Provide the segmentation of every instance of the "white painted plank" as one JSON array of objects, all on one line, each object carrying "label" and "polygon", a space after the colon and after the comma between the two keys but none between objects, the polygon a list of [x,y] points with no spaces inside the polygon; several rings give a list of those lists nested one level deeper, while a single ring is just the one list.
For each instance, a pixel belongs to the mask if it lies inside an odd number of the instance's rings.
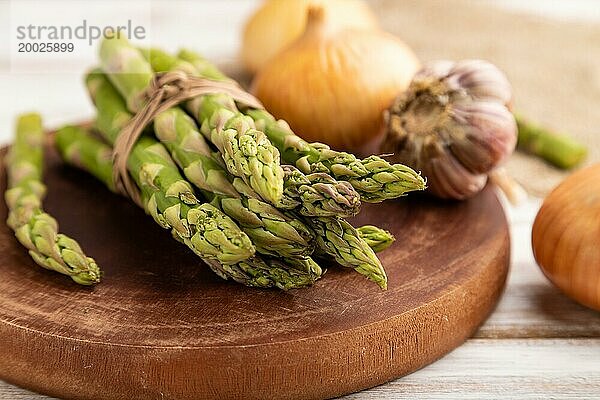
[{"label": "white painted plank", "polygon": [[600,399],[600,339],[556,340],[483,340],[473,339],[441,360],[409,376],[357,394],[345,397],[344,400],[373,399],[520,399]]},{"label": "white painted plank", "polygon": [[[488,338],[537,338],[600,337],[600,313],[579,305],[552,286],[533,263],[514,263],[512,267],[511,275],[505,292],[496,310],[476,334],[475,337]],[[517,241],[519,236],[513,237]]]},{"label": "white painted plank", "polygon": [[0,381],[0,400],[45,400],[56,399],[51,397],[40,395],[18,387],[9,384],[3,381]]}]

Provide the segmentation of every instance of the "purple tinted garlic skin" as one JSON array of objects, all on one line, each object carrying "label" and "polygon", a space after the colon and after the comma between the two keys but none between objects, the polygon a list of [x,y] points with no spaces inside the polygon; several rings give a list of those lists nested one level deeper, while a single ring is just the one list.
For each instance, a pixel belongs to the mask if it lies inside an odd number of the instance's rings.
[{"label": "purple tinted garlic skin", "polygon": [[386,113],[387,133],[381,148],[382,153],[390,153],[393,161],[406,164],[413,168],[421,171],[428,181],[428,191],[437,197],[462,200],[477,194],[487,183],[487,174],[505,161],[515,148],[517,140],[517,128],[514,116],[507,107],[511,100],[511,87],[505,75],[493,64],[480,60],[466,60],[461,62],[441,61],[427,65],[416,74],[407,91],[401,94]]}]

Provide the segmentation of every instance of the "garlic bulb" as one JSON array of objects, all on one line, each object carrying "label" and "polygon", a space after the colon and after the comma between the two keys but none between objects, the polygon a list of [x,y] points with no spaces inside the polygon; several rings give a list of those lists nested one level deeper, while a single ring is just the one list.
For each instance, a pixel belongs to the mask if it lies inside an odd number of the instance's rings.
[{"label": "garlic bulb", "polygon": [[503,73],[492,64],[478,59],[458,62],[442,61],[430,64],[417,73],[407,91],[399,95],[386,115],[387,125],[387,135],[380,151],[393,154],[392,161],[403,163],[421,171],[428,180],[428,191],[441,198],[463,199],[473,196],[485,186],[489,173],[506,159],[514,150],[517,139],[517,131],[514,117],[506,105],[511,101],[511,86]]},{"label": "garlic bulb", "polygon": [[406,89],[412,77],[419,67],[419,62],[411,49],[394,36],[381,31],[348,29],[329,24],[329,15],[324,8],[309,8],[306,31],[296,42],[273,58],[256,76],[251,89],[273,115],[286,120],[297,134],[306,140],[323,142],[338,150],[346,150],[362,154],[366,153],[368,144],[381,137],[385,125],[381,114],[392,102],[396,94]]},{"label": "garlic bulb", "polygon": [[532,232],[532,245],[535,258],[544,273],[554,285],[570,297],[587,306],[600,311],[600,164],[595,164],[571,175],[556,188],[545,200],[536,217]]},{"label": "garlic bulb", "polygon": [[308,8],[312,5],[319,5],[325,8],[330,16],[330,23],[342,27],[352,27],[366,29],[373,29],[378,26],[376,18],[371,11],[368,5],[362,0],[267,0],[248,21],[245,27],[243,36],[242,59],[248,70],[254,73],[264,66],[269,59],[286,47],[299,37],[305,29]]}]

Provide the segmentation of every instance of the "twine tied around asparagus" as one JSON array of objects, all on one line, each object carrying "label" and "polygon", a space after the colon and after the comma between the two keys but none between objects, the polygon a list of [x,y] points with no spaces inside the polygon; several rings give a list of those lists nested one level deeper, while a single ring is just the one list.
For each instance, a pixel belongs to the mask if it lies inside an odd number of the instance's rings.
[{"label": "twine tied around asparagus", "polygon": [[121,193],[129,197],[138,205],[142,205],[140,192],[129,175],[127,169],[127,160],[137,140],[141,135],[148,124],[160,113],[184,101],[203,95],[225,93],[229,95],[237,102],[251,108],[265,109],[259,100],[239,86],[235,81],[217,81],[190,75],[182,71],[172,71],[170,72],[156,74],[146,91],[140,94],[138,104],[145,104],[133,117],[122,130],[116,139],[113,151],[113,179],[116,189]]}]

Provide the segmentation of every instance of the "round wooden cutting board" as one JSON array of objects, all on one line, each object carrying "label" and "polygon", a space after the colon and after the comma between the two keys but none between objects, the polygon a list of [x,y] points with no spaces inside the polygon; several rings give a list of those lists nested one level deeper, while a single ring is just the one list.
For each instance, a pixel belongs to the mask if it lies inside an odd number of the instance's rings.
[{"label": "round wooden cutting board", "polygon": [[[502,292],[508,268],[509,236],[505,216],[493,190],[489,188],[470,201],[445,203],[414,195],[376,205],[365,205],[355,224],[376,224],[393,232],[398,241],[380,255],[389,277],[389,289],[385,292],[352,271],[331,264],[326,275],[312,288],[288,291],[251,289],[219,279],[198,258],[124,198],[113,195],[87,175],[61,165],[56,153],[49,149],[46,178],[49,190],[45,208],[57,217],[62,231],[78,239],[88,254],[94,257],[105,271],[103,282],[92,288],[81,287],[68,278],[36,266],[5,225],[0,223],[0,378],[25,388],[65,399],[193,399],[216,398],[260,399],[280,398],[309,399],[328,398],[378,385],[416,370],[440,358],[468,338],[487,317]],[[0,220],[6,220],[6,205],[0,200]],[[5,177],[2,171],[0,189],[5,189]]]}]

